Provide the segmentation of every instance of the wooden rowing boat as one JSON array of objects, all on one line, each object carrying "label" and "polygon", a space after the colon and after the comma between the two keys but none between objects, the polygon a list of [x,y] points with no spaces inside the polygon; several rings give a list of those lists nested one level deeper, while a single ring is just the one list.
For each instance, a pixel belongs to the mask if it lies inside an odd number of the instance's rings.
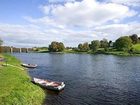
[{"label": "wooden rowing boat", "polygon": [[45,80],[37,78],[33,78],[32,81],[34,83],[40,85],[40,86],[50,90],[60,91],[64,89],[65,85],[64,82],[58,82],[47,80]]},{"label": "wooden rowing boat", "polygon": [[36,68],[37,66],[37,64],[23,64],[25,63],[21,64],[23,67],[32,68]]}]

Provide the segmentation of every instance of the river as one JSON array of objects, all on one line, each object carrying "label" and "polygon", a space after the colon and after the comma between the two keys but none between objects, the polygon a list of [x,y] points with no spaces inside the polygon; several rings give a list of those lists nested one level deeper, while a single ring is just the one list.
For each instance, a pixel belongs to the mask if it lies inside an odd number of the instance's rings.
[{"label": "river", "polygon": [[62,92],[58,93],[50,91],[45,91],[46,93],[46,97],[44,103],[44,105],[140,105],[140,57],[127,57],[108,55],[101,55],[79,54],[60,54],[38,53],[14,53],[16,54],[12,54],[21,60],[21,61],[25,63],[29,63],[38,64],[38,67],[34,69],[29,69],[28,71],[30,76],[32,77],[36,77],[40,78],[53,80],[58,81],[64,81],[66,85],[65,89]]}]

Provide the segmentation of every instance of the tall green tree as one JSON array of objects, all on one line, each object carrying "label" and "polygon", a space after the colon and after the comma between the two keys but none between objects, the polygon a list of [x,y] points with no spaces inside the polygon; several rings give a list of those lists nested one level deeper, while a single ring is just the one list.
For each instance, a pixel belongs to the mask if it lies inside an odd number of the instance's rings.
[{"label": "tall green tree", "polygon": [[89,51],[90,48],[88,43],[86,42],[82,44],[80,44],[78,45],[78,49],[81,51],[85,51],[83,52],[88,51]]},{"label": "tall green tree", "polygon": [[100,41],[98,40],[93,40],[90,45],[91,50],[95,52],[97,51],[100,46]]},{"label": "tall green tree", "polygon": [[139,42],[138,35],[136,34],[134,34],[130,36],[131,39],[133,44],[137,44]]},{"label": "tall green tree", "polygon": [[0,47],[3,43],[3,42],[1,38],[0,39]]},{"label": "tall green tree", "polygon": [[78,48],[81,52],[82,50],[82,46],[81,42],[78,46]]},{"label": "tall green tree", "polygon": [[64,44],[61,42],[59,42],[58,46],[58,50],[61,51],[63,51],[65,48]]},{"label": "tall green tree", "polygon": [[138,37],[139,41],[140,44],[140,37]]},{"label": "tall green tree", "polygon": [[105,51],[108,50],[109,44],[107,40],[108,39],[104,39],[100,41],[100,46],[102,49],[103,47]]},{"label": "tall green tree", "polygon": [[64,50],[65,48],[64,44],[61,42],[59,42],[53,41],[49,46],[48,50],[51,52],[60,52]]},{"label": "tall green tree", "polygon": [[2,50],[1,46],[3,43],[2,39],[0,37],[0,52],[1,54]]},{"label": "tall green tree", "polygon": [[83,42],[83,51],[89,51],[90,47],[89,49],[89,45],[86,41],[84,44]]},{"label": "tall green tree", "polygon": [[115,48],[118,50],[122,51],[126,51],[130,50],[132,46],[132,42],[131,38],[127,36],[125,36],[118,38],[115,42]]}]

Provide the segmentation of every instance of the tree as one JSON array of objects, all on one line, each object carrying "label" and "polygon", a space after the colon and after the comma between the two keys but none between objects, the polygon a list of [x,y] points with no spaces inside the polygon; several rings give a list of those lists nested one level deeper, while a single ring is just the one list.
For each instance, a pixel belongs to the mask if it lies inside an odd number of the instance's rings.
[{"label": "tree", "polygon": [[89,48],[89,44],[86,42],[82,44],[80,44],[78,45],[78,49],[81,51],[87,51],[91,48]]},{"label": "tree", "polygon": [[93,40],[90,45],[91,50],[96,51],[97,51],[100,45],[100,42],[97,40]]},{"label": "tree", "polygon": [[83,45],[83,51],[88,51],[90,48],[89,49],[89,45],[86,41]]},{"label": "tree", "polygon": [[139,41],[140,44],[140,37],[138,37]]},{"label": "tree", "polygon": [[1,38],[0,39],[0,47],[3,43],[3,42]]},{"label": "tree", "polygon": [[78,49],[81,50],[82,50],[82,46],[81,42],[78,46]]},{"label": "tree", "polygon": [[113,42],[110,40],[108,43],[110,48],[111,47],[113,46]]},{"label": "tree", "polygon": [[50,44],[48,50],[51,52],[60,52],[64,50],[65,48],[63,43],[62,42],[58,42],[54,41],[51,43],[51,46]]},{"label": "tree", "polygon": [[140,40],[140,37],[137,38]]},{"label": "tree", "polygon": [[118,38],[115,42],[115,48],[118,50],[122,51],[126,51],[130,50],[132,46],[132,42],[131,38],[127,36],[125,36]]},{"label": "tree", "polygon": [[63,51],[65,48],[63,43],[61,41],[58,45],[58,51]]},{"label": "tree", "polygon": [[134,34],[130,36],[131,39],[133,44],[137,44],[139,42],[138,35],[136,34]]},{"label": "tree", "polygon": [[106,51],[108,49],[109,45],[109,44],[107,40],[108,39],[104,39],[100,41],[100,47],[105,49]]},{"label": "tree", "polygon": [[2,50],[1,46],[3,43],[2,39],[0,37],[0,52],[2,52]]}]

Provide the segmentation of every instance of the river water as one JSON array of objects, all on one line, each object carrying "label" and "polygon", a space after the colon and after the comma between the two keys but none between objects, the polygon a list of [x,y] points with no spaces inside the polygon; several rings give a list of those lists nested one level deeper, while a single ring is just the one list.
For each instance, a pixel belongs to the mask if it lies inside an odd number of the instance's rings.
[{"label": "river water", "polygon": [[48,79],[58,81],[64,81],[66,85],[65,89],[62,92],[58,93],[51,91],[45,91],[46,93],[46,98],[44,101],[44,105],[140,105],[140,57],[124,57],[109,55],[101,55],[79,54],[65,54],[31,53],[14,53],[16,54],[12,54],[21,60],[21,61],[25,63],[29,63],[38,64],[38,67],[34,69],[29,69],[28,71],[30,76],[32,77],[36,77],[44,79]]}]

